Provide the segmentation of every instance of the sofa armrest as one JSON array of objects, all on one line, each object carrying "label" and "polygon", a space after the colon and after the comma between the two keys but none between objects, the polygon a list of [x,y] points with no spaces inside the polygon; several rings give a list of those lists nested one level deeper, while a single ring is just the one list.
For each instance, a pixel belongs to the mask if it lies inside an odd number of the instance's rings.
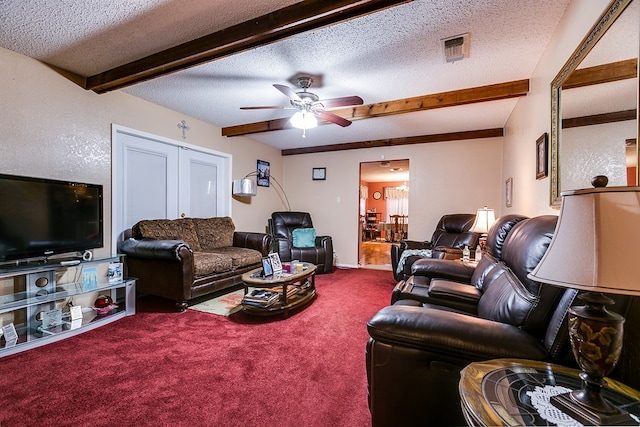
[{"label": "sofa armrest", "polygon": [[424,276],[434,278],[441,278],[459,282],[470,283],[475,268],[456,260],[425,258],[421,258],[413,263],[411,270],[411,275]]},{"label": "sofa armrest", "polygon": [[190,247],[182,240],[139,240],[131,238],[120,243],[120,251],[131,257],[162,260],[183,260],[186,258],[191,258],[193,253]]},{"label": "sofa armrest", "polygon": [[432,306],[417,307],[400,305],[384,307],[370,319],[367,325],[368,332],[372,339],[391,345],[397,345],[434,353],[445,354],[449,357],[457,357],[468,360],[485,360],[495,358],[520,358],[538,360],[546,360],[547,353],[541,342],[531,335],[517,327],[460,313],[442,310]]},{"label": "sofa armrest", "polygon": [[257,251],[261,252],[262,256],[267,256],[271,249],[272,237],[266,233],[246,232],[235,231],[233,237],[233,246],[257,250]]}]

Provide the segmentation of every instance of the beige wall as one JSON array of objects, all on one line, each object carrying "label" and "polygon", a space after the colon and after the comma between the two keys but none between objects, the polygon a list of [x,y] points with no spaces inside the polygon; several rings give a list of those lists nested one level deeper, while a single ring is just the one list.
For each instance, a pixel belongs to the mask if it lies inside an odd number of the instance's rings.
[{"label": "beige wall", "polygon": [[[409,239],[429,240],[440,217],[446,213],[473,212],[485,205],[492,207],[500,214],[502,147],[502,138],[486,139],[414,145],[288,156],[284,160],[286,188],[293,210],[309,211],[319,235],[332,235],[338,266],[357,266],[359,234],[359,168],[361,162],[379,161],[383,155],[385,160],[410,159],[409,202]],[[327,172],[325,181],[313,181],[311,175],[312,167],[327,167]]]},{"label": "beige wall", "polygon": [[[318,233],[332,235],[339,265],[357,266],[359,162],[410,158],[410,239],[428,239],[440,215],[450,212],[471,212],[484,205],[496,209],[496,215],[514,212],[532,215],[558,212],[549,207],[549,179],[535,181],[535,140],[550,127],[549,83],[608,3],[607,1],[573,0],[532,77],[530,94],[519,101],[506,126],[504,138],[439,143],[281,157],[279,151],[244,137],[224,138],[218,128],[120,92],[99,95],[85,91],[39,62],[0,48],[0,172],[101,183],[105,186],[106,204],[105,247],[110,247],[111,127],[113,123],[183,142],[177,124],[184,119],[191,129],[185,142],[233,155],[232,176],[238,178],[255,169],[257,159],[271,162],[271,173],[284,185],[293,210],[311,211]],[[232,213],[237,230],[264,231],[270,212],[284,208],[276,188],[258,188],[257,197],[232,202]],[[504,207],[504,180],[513,176],[513,208]],[[327,167],[326,181],[311,181],[311,167]]]},{"label": "beige wall", "polygon": [[551,122],[550,117],[551,113],[550,84],[575,49],[608,5],[609,0],[572,0],[563,18],[556,29],[550,28],[554,34],[532,76],[529,95],[519,100],[505,127],[504,148],[503,180],[513,177],[513,204],[511,208],[504,208],[503,213],[520,213],[530,216],[546,214],[558,214],[558,210],[550,207],[550,178],[535,180],[535,170],[536,154],[535,143],[542,133],[550,131]]},{"label": "beige wall", "polygon": [[[273,175],[282,179],[282,158],[278,150],[243,137],[229,138],[221,137],[221,129],[121,92],[116,92],[99,95],[84,90],[39,62],[0,47],[0,91],[2,98],[0,105],[0,172],[12,174],[81,181],[102,184],[105,190],[105,248],[110,248],[111,222],[111,125],[116,124],[187,143],[232,154],[232,177],[240,177],[256,169],[256,159],[270,161]],[[236,199],[232,204],[232,213],[237,229],[248,231],[264,231],[266,224],[266,212],[283,208],[278,198],[267,197],[261,192],[248,203]],[[184,141],[177,125],[184,118],[190,128]]]}]

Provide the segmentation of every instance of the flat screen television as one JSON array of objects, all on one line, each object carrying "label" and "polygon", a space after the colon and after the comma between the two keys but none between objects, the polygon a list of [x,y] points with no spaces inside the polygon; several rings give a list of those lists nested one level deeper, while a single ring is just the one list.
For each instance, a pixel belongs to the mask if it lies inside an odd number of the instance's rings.
[{"label": "flat screen television", "polygon": [[26,260],[36,258],[42,260],[51,255],[82,251],[103,247],[103,189],[101,185],[0,174],[0,262]]}]

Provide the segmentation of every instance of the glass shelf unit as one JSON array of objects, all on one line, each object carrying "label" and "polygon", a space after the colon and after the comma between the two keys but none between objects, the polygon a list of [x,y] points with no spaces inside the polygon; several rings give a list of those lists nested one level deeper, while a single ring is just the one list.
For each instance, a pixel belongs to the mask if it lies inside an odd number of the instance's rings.
[{"label": "glass shelf unit", "polygon": [[[67,283],[57,283],[57,276],[62,277],[69,269],[76,269],[76,275],[81,274],[85,267],[97,266],[123,261],[124,254],[112,257],[81,262],[73,265],[61,265],[59,260],[55,262],[12,265],[0,265],[0,279],[8,279],[13,281],[13,289],[7,290],[6,283],[0,295],[0,318],[5,326],[12,322],[16,330],[17,339],[7,341],[3,335],[0,339],[0,357],[6,356],[73,336],[101,326],[135,313],[135,278],[130,278],[109,282],[106,275],[98,277],[91,283],[86,283],[81,280]],[[82,318],[71,321],[69,312],[62,313],[55,325],[51,327],[43,327],[42,314],[58,308],[55,303],[67,302],[76,297],[94,293],[109,295],[117,307],[104,314],[99,314],[91,307],[82,307]]]}]

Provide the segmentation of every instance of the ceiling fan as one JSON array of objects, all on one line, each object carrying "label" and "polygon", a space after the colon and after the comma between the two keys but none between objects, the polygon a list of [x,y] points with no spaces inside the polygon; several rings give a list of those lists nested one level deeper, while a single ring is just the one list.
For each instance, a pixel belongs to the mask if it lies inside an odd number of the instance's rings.
[{"label": "ceiling fan", "polygon": [[302,76],[297,78],[297,82],[302,90],[297,92],[287,86],[278,84],[272,85],[290,99],[291,107],[275,106],[240,107],[244,110],[267,109],[291,109],[298,110],[292,117],[290,121],[293,127],[306,130],[317,126],[317,117],[324,120],[331,122],[343,127],[349,126],[352,122],[326,110],[328,109],[353,105],[363,105],[363,100],[358,96],[351,96],[321,100],[317,95],[306,90],[313,84],[313,79],[308,76]]}]

